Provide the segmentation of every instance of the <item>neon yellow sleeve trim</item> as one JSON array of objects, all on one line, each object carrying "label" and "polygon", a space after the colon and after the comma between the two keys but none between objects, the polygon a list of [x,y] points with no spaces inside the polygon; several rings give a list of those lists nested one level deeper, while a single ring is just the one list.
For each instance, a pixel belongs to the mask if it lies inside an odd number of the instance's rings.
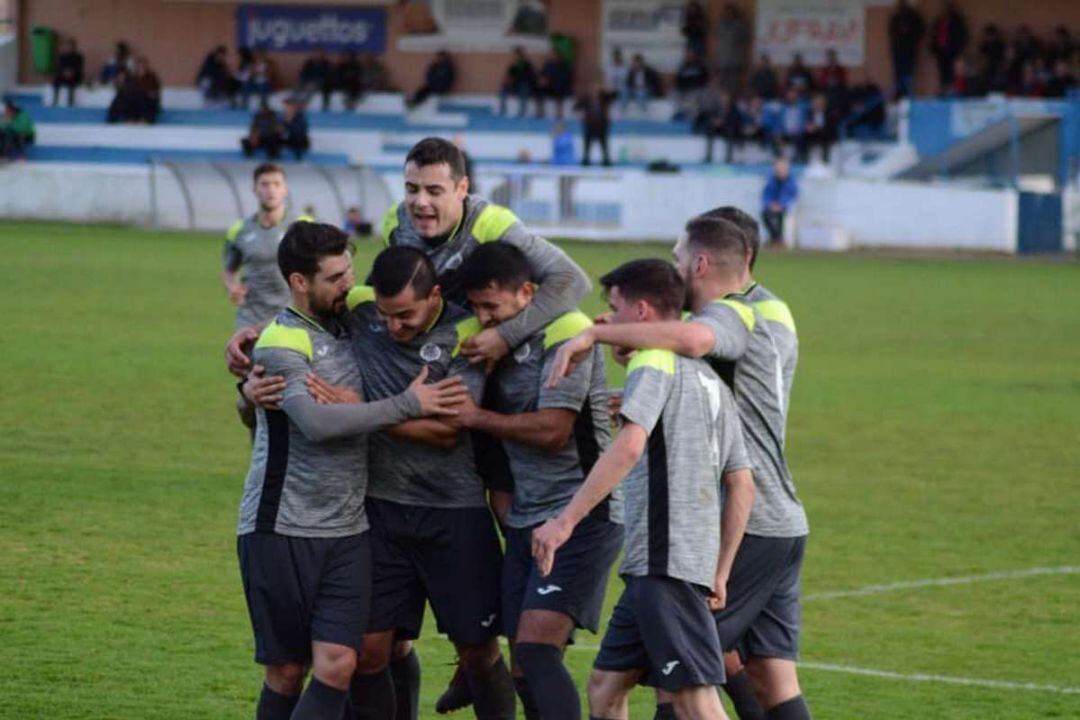
[{"label": "neon yellow sleeve trim", "polygon": [[657,349],[646,349],[634,354],[627,367],[628,374],[638,369],[646,367],[655,369],[670,375],[674,375],[676,358],[672,351]]},{"label": "neon yellow sleeve trim", "polygon": [[451,357],[457,357],[464,342],[478,334],[484,330],[483,326],[480,323],[475,317],[470,317],[456,324],[457,342]]},{"label": "neon yellow sleeve trim", "polygon": [[308,332],[302,328],[289,327],[274,321],[263,331],[255,345],[255,349],[268,348],[279,348],[292,350],[301,354],[310,361],[313,357],[312,343]]},{"label": "neon yellow sleeve trim", "polygon": [[236,221],[228,228],[225,236],[227,241],[233,242],[242,229],[245,221],[241,219]]},{"label": "neon yellow sleeve trim", "polygon": [[737,301],[725,299],[718,301],[718,303],[729,307],[736,311],[742,321],[749,331],[753,330],[756,323],[754,311],[751,307]]},{"label": "neon yellow sleeve trim", "polygon": [[795,333],[796,329],[793,317],[787,304],[779,300],[766,300],[754,303],[754,306],[764,319],[776,322],[788,328],[791,332]]},{"label": "neon yellow sleeve trim", "polygon": [[509,228],[520,221],[511,210],[498,205],[490,204],[482,209],[472,228],[472,234],[480,244],[498,240],[506,233]]},{"label": "neon yellow sleeve trim", "polygon": [[393,203],[384,215],[382,227],[382,239],[385,247],[389,247],[391,234],[396,230],[399,224],[398,213],[399,203]]},{"label": "neon yellow sleeve trim", "polygon": [[575,337],[594,323],[583,313],[579,311],[571,311],[556,319],[545,328],[543,346],[545,350],[557,344]]},{"label": "neon yellow sleeve trim", "polygon": [[293,222],[315,222],[316,218],[308,214],[299,214]]},{"label": "neon yellow sleeve trim", "polygon": [[375,294],[373,288],[369,286],[359,285],[351,289],[347,295],[346,300],[348,310],[353,310],[361,304],[370,303],[375,301]]}]

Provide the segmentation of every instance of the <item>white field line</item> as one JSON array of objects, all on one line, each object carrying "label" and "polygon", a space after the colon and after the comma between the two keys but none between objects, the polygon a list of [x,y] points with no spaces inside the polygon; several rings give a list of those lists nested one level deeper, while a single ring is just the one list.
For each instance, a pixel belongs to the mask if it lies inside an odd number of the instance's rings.
[{"label": "white field line", "polygon": [[1075,574],[1080,573],[1080,566],[1058,566],[1056,567],[1037,567],[1019,570],[997,572],[975,575],[930,579],[924,579],[866,586],[849,590],[831,591],[809,594],[802,598],[806,602],[873,595],[903,590],[960,585],[1013,579],[1037,576]]}]

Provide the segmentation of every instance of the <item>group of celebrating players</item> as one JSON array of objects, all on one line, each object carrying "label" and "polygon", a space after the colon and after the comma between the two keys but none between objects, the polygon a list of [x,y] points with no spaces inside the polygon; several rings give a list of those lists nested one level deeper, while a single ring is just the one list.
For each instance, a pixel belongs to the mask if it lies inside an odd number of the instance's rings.
[{"label": "group of celebrating players", "polygon": [[[237,553],[259,662],[266,671],[255,717],[262,719],[417,718],[420,666],[411,641],[419,637],[426,604],[457,651],[458,668],[435,709],[445,713],[471,704],[478,719],[513,719],[519,699],[528,720],[581,718],[579,693],[562,657],[577,628],[597,632],[610,568],[620,554],[624,589],[609,620],[588,684],[589,718],[626,719],[630,691],[639,683],[657,689],[656,718],[726,718],[716,687],[725,688],[740,718],[809,719],[795,671],[800,623],[799,576],[808,526],[784,457],[785,423],[797,356],[796,329],[787,305],[751,278],[759,244],[757,222],[737,208],[722,207],[690,220],[674,248],[674,263],[651,258],[627,262],[599,278],[611,311],[593,321],[576,309],[591,283],[567,253],[531,233],[506,209],[470,193],[462,153],[449,141],[428,137],[410,149],[404,167],[405,197],[384,219],[382,249],[362,284],[357,284],[348,237],[335,227],[288,214],[285,174],[275,164],[256,167],[254,182],[260,210],[227,233],[223,279],[237,310],[237,330],[225,349],[231,371],[240,376],[238,410],[253,432],[252,458],[240,506]],[[627,370],[622,395],[608,391],[602,344]],[[509,667],[497,639],[509,640]]]}]

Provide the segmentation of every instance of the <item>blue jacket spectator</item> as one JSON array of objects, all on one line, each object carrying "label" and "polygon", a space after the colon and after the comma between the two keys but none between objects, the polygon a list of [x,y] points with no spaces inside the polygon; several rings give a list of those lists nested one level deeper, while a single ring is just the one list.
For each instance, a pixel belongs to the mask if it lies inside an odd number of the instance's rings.
[{"label": "blue jacket spectator", "polygon": [[779,158],[774,162],[773,171],[762,191],[762,218],[768,232],[770,243],[783,243],[783,234],[784,218],[799,195],[796,180],[790,175],[790,167],[785,159]]},{"label": "blue jacket spectator", "polygon": [[552,132],[552,164],[558,166],[568,166],[576,164],[574,149],[574,142],[572,133],[566,128],[565,124],[561,122],[557,122],[554,126]]}]

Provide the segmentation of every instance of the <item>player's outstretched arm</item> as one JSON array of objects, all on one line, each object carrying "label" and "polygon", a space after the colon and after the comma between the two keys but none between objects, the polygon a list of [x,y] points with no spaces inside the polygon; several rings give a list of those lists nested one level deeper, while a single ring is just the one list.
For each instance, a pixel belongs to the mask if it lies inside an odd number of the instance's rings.
[{"label": "player's outstretched arm", "polygon": [[556,453],[562,449],[570,438],[578,414],[574,411],[562,408],[545,408],[532,412],[508,415],[480,408],[470,401],[462,406],[458,420],[464,427],[484,432],[499,439],[525,445],[547,453]]},{"label": "player's outstretched arm", "polygon": [[726,588],[737,551],[741,543],[752,506],[755,492],[752,474],[748,467],[724,473],[722,480],[724,487],[724,502],[721,514],[721,542],[714,589],[709,600],[710,608],[714,610],[722,609],[726,604]]},{"label": "player's outstretched arm", "polygon": [[437,419],[425,418],[406,421],[389,428],[388,434],[395,438],[418,443],[442,450],[447,451],[453,450],[457,446],[459,438],[459,430]]}]

